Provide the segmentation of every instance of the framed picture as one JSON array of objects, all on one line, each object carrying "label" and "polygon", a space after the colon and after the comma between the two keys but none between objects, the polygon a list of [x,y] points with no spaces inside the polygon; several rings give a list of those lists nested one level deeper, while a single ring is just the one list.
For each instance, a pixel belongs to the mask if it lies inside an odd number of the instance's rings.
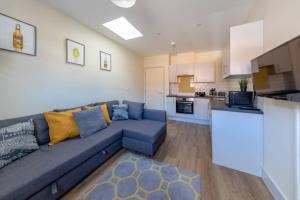
[{"label": "framed picture", "polygon": [[111,71],[112,69],[112,67],[111,54],[110,54],[100,51],[100,69],[102,70]]},{"label": "framed picture", "polygon": [[69,39],[67,39],[66,42],[66,58],[67,63],[75,64],[77,65],[84,66],[85,64],[85,45],[82,44]]},{"label": "framed picture", "polygon": [[29,55],[34,56],[36,56],[36,38],[37,32],[36,27],[32,25],[16,19],[5,15],[0,13],[0,49]]}]

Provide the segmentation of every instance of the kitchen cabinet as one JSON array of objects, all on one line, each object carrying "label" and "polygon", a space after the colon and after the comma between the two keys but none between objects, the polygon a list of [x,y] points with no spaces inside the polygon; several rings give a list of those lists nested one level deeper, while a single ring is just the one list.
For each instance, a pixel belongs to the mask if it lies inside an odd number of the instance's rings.
[{"label": "kitchen cabinet", "polygon": [[177,82],[177,66],[175,65],[170,65],[169,68],[169,82]]},{"label": "kitchen cabinet", "polygon": [[176,97],[167,97],[166,103],[167,113],[168,116],[175,116],[176,114]]},{"label": "kitchen cabinet", "polygon": [[194,64],[178,64],[177,66],[176,64],[177,72],[177,76],[186,75],[194,75]]},{"label": "kitchen cabinet", "polygon": [[215,82],[215,64],[213,63],[198,63],[200,64],[196,64],[195,67],[194,82],[200,82],[204,83]]},{"label": "kitchen cabinet", "polygon": [[236,112],[216,110],[212,110],[212,153],[213,163],[219,165],[227,167],[244,172],[261,177],[262,173],[263,159],[263,115],[259,114]]},{"label": "kitchen cabinet", "polygon": [[252,69],[252,73],[258,73],[259,71],[259,64],[258,59],[254,59],[256,60],[251,61]]},{"label": "kitchen cabinet", "polygon": [[209,99],[203,98],[195,98],[194,105],[194,118],[200,120],[209,121]]},{"label": "kitchen cabinet", "polygon": [[300,76],[297,75],[300,74],[300,42],[300,38],[289,43],[289,47],[291,54],[291,58],[294,68],[294,79],[296,83],[296,87],[299,88],[300,88]]},{"label": "kitchen cabinet", "polygon": [[258,66],[260,67],[264,67],[269,66],[274,64],[273,61],[273,57],[272,52],[270,52],[265,54],[259,58],[258,59]]},{"label": "kitchen cabinet", "polygon": [[227,58],[223,58],[223,77],[238,76],[247,76],[252,73],[251,64],[251,60],[262,54],[263,50],[263,21],[254,22],[237,26],[231,27],[230,32],[230,43],[228,48],[227,46],[227,51],[230,51],[223,54]]},{"label": "kitchen cabinet", "polygon": [[229,45],[228,45],[224,48],[223,53],[222,64],[222,68],[223,78],[225,78],[229,76],[230,58],[230,52]]},{"label": "kitchen cabinet", "polygon": [[292,71],[292,63],[290,55],[289,47],[288,44],[285,45],[278,48],[273,51],[272,52],[273,57],[273,61],[275,68],[276,73],[280,73],[285,72]]}]

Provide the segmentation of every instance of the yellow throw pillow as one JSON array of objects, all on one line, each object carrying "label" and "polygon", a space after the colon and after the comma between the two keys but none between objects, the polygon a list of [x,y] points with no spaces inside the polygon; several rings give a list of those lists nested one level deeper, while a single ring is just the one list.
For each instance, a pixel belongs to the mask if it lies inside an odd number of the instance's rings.
[{"label": "yellow throw pillow", "polygon": [[[103,104],[102,106],[101,104],[101,109],[106,122],[108,125],[112,122],[110,118],[110,116],[108,110],[107,104]],[[100,106],[85,106],[84,108],[88,110],[93,109],[98,107]]]},{"label": "yellow throw pillow", "polygon": [[80,131],[73,117],[72,113],[75,112],[80,112],[81,110],[79,107],[78,109],[74,109],[63,112],[48,112],[44,113],[47,123],[48,121],[49,131],[50,141],[49,145],[53,145],[65,140],[69,138],[71,138],[79,136],[80,132]]}]

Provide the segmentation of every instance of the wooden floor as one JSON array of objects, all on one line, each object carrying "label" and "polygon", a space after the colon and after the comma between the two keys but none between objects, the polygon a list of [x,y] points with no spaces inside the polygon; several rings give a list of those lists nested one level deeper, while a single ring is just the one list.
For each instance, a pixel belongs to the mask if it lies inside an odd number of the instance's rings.
[{"label": "wooden floor", "polygon": [[[166,140],[162,145],[156,154],[153,159],[166,163],[172,164],[181,168],[188,169],[193,171],[201,176],[201,192],[203,200],[269,200],[273,199],[266,187],[260,178],[240,172],[212,164],[211,151],[211,137],[209,127],[182,122],[168,121],[168,135]],[[71,200],[78,199],[80,193],[90,187],[104,171],[111,167],[119,158],[127,152],[127,150],[122,150],[100,167],[70,192],[62,198],[65,200]]]}]

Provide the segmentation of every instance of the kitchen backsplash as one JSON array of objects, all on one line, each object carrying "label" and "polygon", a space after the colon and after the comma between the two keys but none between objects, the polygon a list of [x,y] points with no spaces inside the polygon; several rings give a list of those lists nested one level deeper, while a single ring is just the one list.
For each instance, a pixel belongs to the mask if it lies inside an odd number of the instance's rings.
[{"label": "kitchen backsplash", "polygon": [[[229,91],[240,91],[239,82],[242,79],[225,79],[221,81],[213,83],[194,83],[196,93],[197,92],[206,92],[206,94],[209,94],[209,90],[212,88],[216,88],[217,92],[220,91],[228,92]],[[170,90],[171,94],[193,94],[191,93],[180,93],[178,90],[178,84],[171,84],[170,86]],[[247,80],[249,81],[248,86],[248,91],[252,91],[253,89],[252,79],[250,78]]]}]

